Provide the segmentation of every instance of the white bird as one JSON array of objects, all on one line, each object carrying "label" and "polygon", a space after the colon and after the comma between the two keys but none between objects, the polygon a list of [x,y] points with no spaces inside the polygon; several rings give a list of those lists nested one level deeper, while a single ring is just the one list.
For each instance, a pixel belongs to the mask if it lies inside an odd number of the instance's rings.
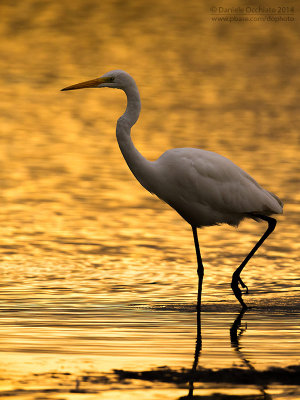
[{"label": "white bird", "polygon": [[133,174],[142,186],[168,204],[173,208],[191,225],[193,233],[198,265],[198,297],[197,310],[200,312],[202,284],[204,271],[198,241],[197,228],[225,223],[236,227],[245,218],[251,218],[257,221],[264,220],[268,222],[267,230],[245,259],[233,274],[231,286],[236,297],[244,309],[248,308],[242,298],[242,293],[239,287],[239,282],[248,294],[248,289],[240,277],[243,268],[259,247],[275,228],[277,221],[269,216],[273,214],[282,214],[283,203],[276,195],[264,189],[248,174],[228,159],[216,153],[194,148],[178,148],[169,150],[164,153],[155,161],[147,161],[135,147],[130,136],[132,126],[137,122],[141,108],[140,94],[134,80],[127,72],[120,70],[113,70],[98,78],[66,87],[62,91],[86,88],[114,88],[123,90],[127,96],[127,107],[125,113],[117,120],[116,133],[118,143],[125,160]]}]

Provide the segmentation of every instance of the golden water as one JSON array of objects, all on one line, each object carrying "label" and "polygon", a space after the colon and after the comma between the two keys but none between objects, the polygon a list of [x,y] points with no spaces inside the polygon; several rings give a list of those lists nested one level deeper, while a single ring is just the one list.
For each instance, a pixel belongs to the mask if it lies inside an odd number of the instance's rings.
[{"label": "golden water", "polygon": [[[277,228],[246,268],[243,277],[250,289],[246,303],[256,306],[243,317],[248,326],[241,339],[242,349],[256,369],[299,364],[299,273],[299,191],[298,111],[299,99],[299,42],[296,23],[215,23],[210,20],[208,3],[190,0],[175,5],[169,0],[149,2],[138,0],[127,2],[87,0],[49,1],[29,0],[17,3],[1,1],[0,43],[1,181],[0,248],[1,262],[0,351],[1,398],[35,398],[41,391],[43,398],[82,398],[68,391],[77,377],[85,373],[109,372],[113,369],[145,370],[165,365],[174,368],[191,368],[196,334],[194,309],[197,287],[195,256],[190,228],[174,211],[145,191],[134,179],[121,156],[115,137],[115,123],[125,108],[125,96],[121,92],[106,90],[83,90],[67,93],[58,92],[62,87],[99,76],[111,69],[124,69],[134,76],[140,89],[143,107],[140,120],[131,132],[136,146],[150,160],[172,147],[199,147],[225,155],[252,175],[261,185],[277,194],[285,202],[284,215],[279,217]],[[223,368],[242,364],[230,343],[229,331],[239,309],[230,289],[231,274],[264,231],[265,225],[246,220],[237,230],[226,226],[207,228],[198,232],[205,268],[202,326],[203,348],[199,364],[207,368]],[[130,389],[106,386],[100,398],[176,399],[187,393],[173,386],[155,385],[146,390],[137,384]],[[64,393],[44,391],[55,384],[49,373],[69,373],[59,386],[68,389]],[[280,398],[286,398],[283,389],[273,388]],[[99,393],[82,395],[84,399],[99,398]],[[237,392],[251,394],[255,389],[248,387]]]}]

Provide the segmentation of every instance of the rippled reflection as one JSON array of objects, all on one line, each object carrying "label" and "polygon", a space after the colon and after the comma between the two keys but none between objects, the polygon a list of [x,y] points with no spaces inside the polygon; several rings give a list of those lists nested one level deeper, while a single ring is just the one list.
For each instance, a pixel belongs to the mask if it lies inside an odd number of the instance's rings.
[{"label": "rippled reflection", "polygon": [[[119,151],[115,138],[115,122],[126,106],[124,96],[117,92],[82,91],[71,96],[62,96],[58,89],[74,82],[96,77],[114,68],[126,69],[137,80],[142,96],[142,117],[133,131],[133,139],[138,149],[150,160],[172,147],[198,147],[223,154],[251,174],[262,185],[285,201],[284,215],[279,218],[276,230],[243,271],[243,277],[249,288],[247,302],[254,310],[246,314],[249,328],[243,338],[246,359],[259,371],[273,366],[284,368],[299,362],[299,304],[298,269],[299,195],[296,190],[299,179],[298,113],[299,97],[299,38],[294,25],[286,23],[216,24],[209,19],[209,5],[203,1],[189,0],[182,2],[133,0],[129,2],[85,0],[55,0],[14,2],[3,0],[0,5],[0,73],[0,160],[1,164],[0,263],[1,280],[0,303],[1,396],[39,396],[52,398],[47,389],[66,390],[56,395],[63,397],[76,387],[76,378],[102,371],[106,376],[114,369],[138,371],[167,365],[174,369],[190,367],[196,333],[195,307],[197,294],[196,260],[190,230],[174,211],[145,191],[132,177]],[[229,368],[237,362],[237,355],[228,342],[228,331],[237,310],[230,288],[231,275],[265,230],[262,225],[250,221],[242,224],[238,230],[223,226],[200,230],[199,237],[205,269],[203,292],[201,365],[211,369]],[[186,389],[159,386],[153,396],[172,400],[188,393]],[[137,386],[135,396],[140,399],[153,392]],[[103,389],[102,400],[108,400],[111,392]],[[118,392],[119,398],[127,393],[123,385]],[[21,388],[29,391],[38,388],[36,392],[16,392]],[[80,381],[80,390],[90,383]]]},{"label": "rippled reflection", "polygon": [[[237,316],[230,330],[230,337],[232,346],[236,351],[243,363],[252,373],[256,371],[252,364],[250,360],[245,357],[242,350],[239,342],[242,335],[246,330],[247,326],[245,328],[241,328],[241,323],[245,312],[243,309]],[[262,397],[262,399],[270,400],[273,398],[266,392],[267,386],[264,382],[258,383],[260,382],[253,382],[259,387]]]},{"label": "rippled reflection", "polygon": [[[255,361],[244,355],[248,350],[245,345],[242,346],[240,342],[242,334],[247,330],[241,327],[242,320],[246,311],[242,310],[236,317],[229,330],[230,334],[230,342],[238,358],[242,361],[242,365],[229,368],[210,369],[205,366],[205,362],[202,357],[206,346],[202,347],[201,323],[198,325],[196,343],[193,365],[191,369],[184,368],[178,369],[173,369],[167,366],[155,369],[138,371],[130,370],[116,370],[114,371],[120,381],[129,383],[129,379],[132,383],[136,380],[140,382],[155,383],[160,382],[172,384],[182,389],[186,386],[188,387],[188,395],[182,396],[178,399],[220,399],[225,400],[229,399],[258,400],[271,400],[273,396],[277,397],[288,393],[288,396],[296,397],[299,392],[298,384],[299,384],[300,365],[296,365],[285,368],[270,368],[264,371],[256,369],[254,366]],[[288,390],[283,386],[278,385],[288,385]],[[201,315],[199,315],[199,322],[201,322]]]}]

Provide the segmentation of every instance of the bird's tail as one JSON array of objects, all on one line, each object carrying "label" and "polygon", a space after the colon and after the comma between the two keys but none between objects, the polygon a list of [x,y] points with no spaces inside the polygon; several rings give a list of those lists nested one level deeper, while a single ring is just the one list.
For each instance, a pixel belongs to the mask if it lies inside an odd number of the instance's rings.
[{"label": "bird's tail", "polygon": [[271,192],[267,192],[278,202],[278,206],[279,205],[281,210],[277,210],[280,211],[276,213],[281,214],[283,213],[283,207],[284,205],[280,198],[273,193]]}]

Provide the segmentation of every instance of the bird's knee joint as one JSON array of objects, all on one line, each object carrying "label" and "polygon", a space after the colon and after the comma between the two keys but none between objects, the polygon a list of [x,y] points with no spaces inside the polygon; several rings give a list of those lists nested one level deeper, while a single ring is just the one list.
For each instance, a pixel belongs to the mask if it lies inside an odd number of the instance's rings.
[{"label": "bird's knee joint", "polygon": [[204,270],[202,269],[197,269],[197,273],[199,278],[203,278],[204,276]]}]

